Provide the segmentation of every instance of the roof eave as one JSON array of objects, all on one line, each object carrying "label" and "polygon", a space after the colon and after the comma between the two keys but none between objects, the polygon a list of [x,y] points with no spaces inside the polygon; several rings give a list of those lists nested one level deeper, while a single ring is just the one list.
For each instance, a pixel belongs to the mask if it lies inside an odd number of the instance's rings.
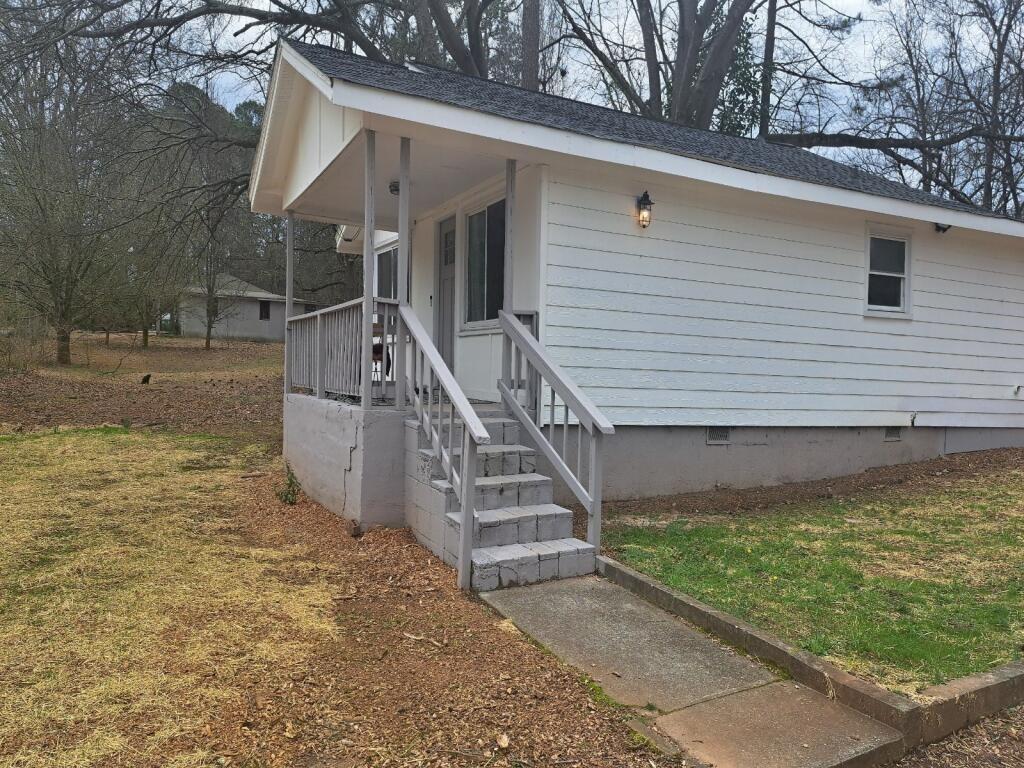
[{"label": "roof eave", "polygon": [[1024,238],[1024,222],[1002,217],[956,210],[769,174],[649,147],[619,142],[490,114],[421,97],[403,94],[331,78],[333,103],[361,110],[368,116],[374,115],[417,124],[511,145],[545,155],[564,155],[607,163],[660,174],[703,181],[728,187],[810,202],[1009,236]]}]

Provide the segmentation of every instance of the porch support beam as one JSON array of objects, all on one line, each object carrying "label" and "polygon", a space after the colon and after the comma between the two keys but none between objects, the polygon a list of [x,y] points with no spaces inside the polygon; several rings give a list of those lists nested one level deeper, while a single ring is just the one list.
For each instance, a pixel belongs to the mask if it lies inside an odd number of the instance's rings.
[{"label": "porch support beam", "polygon": [[365,134],[364,193],[364,236],[363,259],[364,283],[364,305],[362,329],[361,402],[363,408],[368,409],[372,406],[373,332],[375,246],[375,131],[367,129]]},{"label": "porch support beam", "polygon": [[286,266],[285,338],[284,385],[285,395],[291,391],[290,350],[290,336],[291,329],[287,319],[293,315],[294,293],[294,214],[288,210],[286,218],[285,236]]},{"label": "porch support beam", "polygon": [[504,259],[504,285],[503,308],[506,312],[513,313],[513,256],[514,252],[513,243],[517,163],[516,159],[506,159],[505,208],[505,236]]},{"label": "porch support beam", "polygon": [[[397,297],[400,306],[409,304],[408,292],[411,249],[411,229],[410,208],[411,186],[410,170],[411,156],[411,140],[404,136],[400,140],[400,150],[398,232]],[[398,335],[396,343],[395,381],[395,407],[400,410],[404,410],[406,403],[406,333],[402,325],[401,314],[396,315],[396,331]]]}]

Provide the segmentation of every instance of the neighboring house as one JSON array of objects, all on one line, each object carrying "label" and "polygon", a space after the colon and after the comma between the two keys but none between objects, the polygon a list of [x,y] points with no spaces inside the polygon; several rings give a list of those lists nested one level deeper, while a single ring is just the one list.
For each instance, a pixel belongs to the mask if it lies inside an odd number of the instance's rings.
[{"label": "neighboring house", "polygon": [[[743,486],[831,476],[964,450],[1024,444],[1024,224],[913,189],[801,149],[696,130],[419,65],[386,65],[325,47],[284,40],[278,50],[250,194],[254,211],[399,232],[397,244],[409,243],[410,290],[395,301],[367,299],[293,325],[285,410],[285,452],[307,489],[337,511],[369,523],[410,524],[421,539],[469,577],[469,546],[483,585],[494,585],[484,543],[516,539],[496,518],[517,520],[529,541],[551,539],[528,526],[523,507],[542,517],[546,474],[556,478],[556,498],[579,498],[591,513],[590,544],[598,544],[600,499],[638,497],[726,485]],[[383,375],[367,351],[369,337],[393,354],[400,371]],[[467,412],[466,398],[500,403],[500,415],[482,422]],[[402,436],[405,413],[416,413],[419,435]],[[460,520],[469,509],[475,516],[474,532],[463,535]],[[314,337],[325,345],[326,370],[318,368]],[[445,418],[469,425],[449,440]],[[532,581],[532,564],[508,578]],[[503,550],[497,573],[516,558]],[[535,552],[542,577],[551,564]],[[372,236],[363,253],[379,251]],[[380,292],[372,270],[367,287]]]},{"label": "neighboring house", "polygon": [[[232,339],[283,342],[285,335],[285,307],[286,297],[266,291],[252,284],[226,273],[217,276],[217,317],[212,330],[212,337],[220,339]],[[178,321],[182,335],[205,337],[207,318],[207,294],[202,288],[192,287],[185,291],[178,305]],[[310,312],[319,309],[319,304],[296,302],[294,313]]]}]

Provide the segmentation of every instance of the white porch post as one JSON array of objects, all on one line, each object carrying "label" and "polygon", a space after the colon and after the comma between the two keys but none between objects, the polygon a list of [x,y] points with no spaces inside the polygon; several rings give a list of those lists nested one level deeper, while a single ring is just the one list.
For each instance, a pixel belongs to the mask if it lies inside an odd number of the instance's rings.
[{"label": "white porch post", "polygon": [[[399,233],[397,275],[397,297],[400,309],[409,303],[408,293],[411,245],[410,199],[411,191],[410,169],[411,153],[411,140],[407,137],[401,137],[400,144],[399,197],[398,226]],[[396,320],[396,329],[397,335],[395,369],[396,373],[395,406],[399,409],[404,409],[406,404],[406,334],[400,313]]]},{"label": "white porch post", "polygon": [[286,250],[286,285],[285,322],[285,345],[284,384],[285,394],[289,393],[291,389],[290,342],[291,328],[287,320],[293,315],[294,256],[294,215],[288,210],[286,218],[285,242]]},{"label": "white porch post", "polygon": [[364,290],[364,303],[362,337],[361,403],[363,408],[370,408],[372,404],[373,330],[375,246],[374,241],[375,215],[375,130],[365,130],[364,208],[364,246],[363,250]]},{"label": "white porch post", "polygon": [[514,229],[513,224],[515,208],[517,163],[516,159],[507,159],[506,164],[505,221],[504,274],[504,282],[503,309],[507,312],[512,313],[514,309],[513,304],[513,239]]},{"label": "white porch post", "polygon": [[[506,159],[505,218],[504,262],[503,279],[503,298],[502,309],[509,313],[513,313],[513,224],[515,208],[516,180],[517,164],[516,159]],[[511,344],[506,344],[503,350],[501,378],[508,386],[513,386],[511,364]]]}]

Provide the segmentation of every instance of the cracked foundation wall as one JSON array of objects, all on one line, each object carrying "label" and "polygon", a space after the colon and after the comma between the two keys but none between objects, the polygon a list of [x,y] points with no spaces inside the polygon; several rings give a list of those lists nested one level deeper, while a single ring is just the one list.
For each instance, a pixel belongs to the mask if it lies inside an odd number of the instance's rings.
[{"label": "cracked foundation wall", "polygon": [[364,527],[380,526],[399,527],[405,525],[404,462],[404,413],[389,409],[365,409],[337,401],[317,399],[308,395],[288,394],[284,406],[284,455],[306,494],[333,512],[355,521]]}]

